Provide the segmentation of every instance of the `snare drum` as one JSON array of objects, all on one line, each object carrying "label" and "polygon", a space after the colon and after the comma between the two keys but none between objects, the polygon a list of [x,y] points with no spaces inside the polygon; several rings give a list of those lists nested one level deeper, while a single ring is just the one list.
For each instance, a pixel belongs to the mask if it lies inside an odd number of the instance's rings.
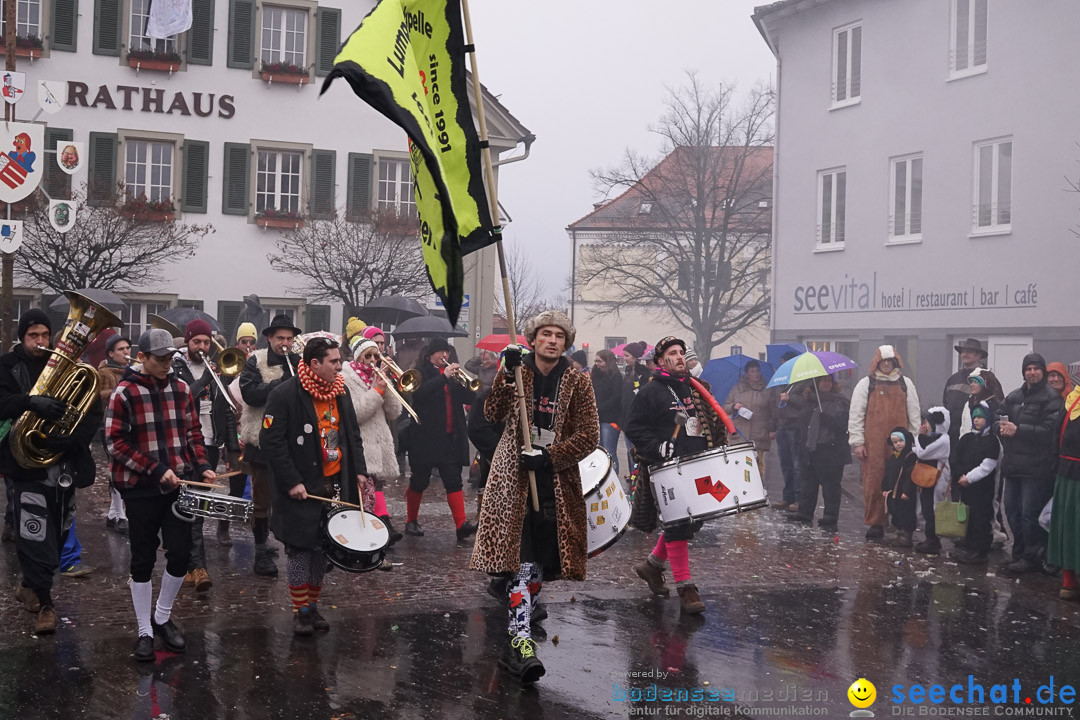
[{"label": "snare drum", "polygon": [[592,558],[615,543],[625,531],[629,523],[631,507],[608,453],[602,448],[598,448],[578,464],[586,507],[588,556]]},{"label": "snare drum", "polygon": [[757,455],[752,442],[719,447],[652,466],[649,470],[651,485],[662,523],[667,527],[729,515],[765,507],[768,502],[757,461]]},{"label": "snare drum", "polygon": [[323,528],[324,539],[323,547],[330,561],[335,565],[345,571],[358,573],[367,572],[378,568],[384,559],[386,549],[389,543],[389,533],[385,523],[376,516],[370,513],[348,508],[340,508],[330,512],[324,521]]},{"label": "snare drum", "polygon": [[206,518],[247,523],[251,520],[253,506],[252,501],[227,495],[198,490],[181,484],[178,498],[173,505],[173,512],[178,518],[192,523],[196,516]]}]

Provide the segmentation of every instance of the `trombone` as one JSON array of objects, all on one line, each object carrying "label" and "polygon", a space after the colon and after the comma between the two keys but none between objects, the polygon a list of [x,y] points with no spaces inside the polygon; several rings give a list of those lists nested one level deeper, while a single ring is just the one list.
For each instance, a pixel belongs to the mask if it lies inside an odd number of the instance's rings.
[{"label": "trombone", "polygon": [[415,370],[404,371],[388,357],[380,353],[377,360],[386,368],[386,374],[393,379],[393,383],[401,393],[413,393],[418,389],[422,381],[422,377],[419,371]]},{"label": "trombone", "polygon": [[[482,386],[480,379],[472,375],[459,366],[451,374],[452,378],[465,388],[473,392],[479,392]],[[446,367],[451,363],[445,362],[442,367]]]}]

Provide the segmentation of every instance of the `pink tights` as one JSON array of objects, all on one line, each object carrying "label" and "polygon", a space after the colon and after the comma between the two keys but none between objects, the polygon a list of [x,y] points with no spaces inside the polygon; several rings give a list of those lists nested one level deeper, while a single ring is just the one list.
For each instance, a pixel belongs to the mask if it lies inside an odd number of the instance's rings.
[{"label": "pink tights", "polygon": [[677,583],[691,580],[689,564],[688,545],[686,540],[671,541],[665,539],[662,532],[652,553],[660,562],[669,561],[671,566],[673,579]]}]

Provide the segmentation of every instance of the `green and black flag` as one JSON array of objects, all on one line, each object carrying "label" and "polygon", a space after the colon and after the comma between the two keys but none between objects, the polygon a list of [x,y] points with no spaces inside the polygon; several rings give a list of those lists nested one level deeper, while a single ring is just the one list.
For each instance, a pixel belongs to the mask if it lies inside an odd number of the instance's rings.
[{"label": "green and black flag", "polygon": [[443,301],[451,324],[455,324],[463,299],[462,255],[494,243],[498,238],[493,226],[483,180],[480,146],[467,96],[466,59],[460,0],[381,0],[343,45],[321,90],[324,94],[336,77],[344,77],[359,97],[406,131],[408,138],[423,254],[432,288]]}]

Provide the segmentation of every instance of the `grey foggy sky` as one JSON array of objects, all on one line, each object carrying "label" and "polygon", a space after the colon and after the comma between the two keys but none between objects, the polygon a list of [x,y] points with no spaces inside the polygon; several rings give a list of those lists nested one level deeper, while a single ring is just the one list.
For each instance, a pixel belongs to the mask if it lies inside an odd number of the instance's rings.
[{"label": "grey foggy sky", "polygon": [[693,0],[677,3],[647,2],[643,0],[551,0],[528,2],[517,0],[469,0],[481,80],[519,120],[538,137],[527,160],[501,169],[499,200],[514,219],[505,232],[509,246],[523,248],[544,276],[547,296],[561,295],[570,270],[571,250],[565,227],[590,211],[597,198],[589,170],[618,163],[627,147],[652,157],[659,153],[660,138],[647,130],[661,115],[666,86],[682,85],[686,70],[696,69],[704,82],[735,82],[739,91],[748,90],[756,81],[774,78],[775,61],[750,18],[754,7],[768,0]]}]

